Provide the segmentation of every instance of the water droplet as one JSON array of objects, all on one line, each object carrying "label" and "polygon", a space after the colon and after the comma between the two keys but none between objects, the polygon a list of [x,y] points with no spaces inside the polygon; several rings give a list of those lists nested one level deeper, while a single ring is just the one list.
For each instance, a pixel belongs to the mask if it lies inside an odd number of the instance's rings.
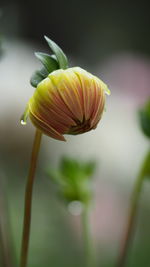
[{"label": "water droplet", "polygon": [[22,118],[21,120],[21,124],[24,125],[26,125],[26,120],[25,122]]},{"label": "water droplet", "polygon": [[73,215],[75,216],[79,216],[82,212],[83,208],[83,204],[79,201],[71,201],[73,202],[69,203],[68,207],[68,211]]}]

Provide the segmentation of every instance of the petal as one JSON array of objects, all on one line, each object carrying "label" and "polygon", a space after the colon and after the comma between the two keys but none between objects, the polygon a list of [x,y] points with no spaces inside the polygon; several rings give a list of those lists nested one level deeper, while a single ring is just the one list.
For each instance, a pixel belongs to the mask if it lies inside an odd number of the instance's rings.
[{"label": "petal", "polygon": [[[61,134],[63,134],[67,132],[69,127],[70,126],[66,124],[64,120],[58,120],[58,118],[57,113],[54,113],[53,110],[52,111],[49,106],[49,109],[43,102],[39,103],[39,101],[36,105],[36,109],[31,108],[33,107],[29,108],[32,109],[32,113],[33,113],[44,122],[51,126],[53,128],[58,132]],[[32,106],[34,107],[34,102]]]},{"label": "petal", "polygon": [[73,126],[75,123],[73,119],[74,117],[73,113],[70,111],[65,103],[59,93],[56,86],[52,83],[51,79],[48,78],[44,84],[44,82],[39,85],[37,89],[37,94],[33,97],[37,100],[35,101],[43,101],[43,99],[46,104],[47,102],[47,106],[53,106],[53,109],[57,112],[61,113],[65,118],[67,121],[68,119]]},{"label": "petal", "polygon": [[92,81],[92,75],[89,73],[79,68],[75,68],[75,72],[78,77],[78,78],[80,81],[81,87],[82,89],[83,105],[85,120],[87,120],[89,119],[91,115],[91,111],[93,102],[94,93],[93,89],[91,85]]},{"label": "petal", "polygon": [[75,120],[83,121],[83,114],[82,103],[81,105],[82,100],[80,100],[80,94],[79,92],[80,88],[80,84],[76,76],[72,70],[73,69],[67,69],[61,75],[61,79],[57,77],[56,77],[52,74],[49,75],[49,77],[54,85],[55,86],[56,86],[58,92],[63,101],[71,112],[72,112]]},{"label": "petal", "polygon": [[95,83],[96,99],[95,104],[95,108],[93,114],[92,113],[91,127],[96,127],[96,126],[102,115],[104,108],[105,102],[105,98],[104,91],[99,88],[96,82]]},{"label": "petal", "polygon": [[49,125],[38,117],[33,113],[32,112],[31,107],[30,109],[30,113],[29,113],[31,121],[32,121],[35,126],[47,135],[53,138],[61,141],[65,141],[65,139],[63,135],[62,135]]}]

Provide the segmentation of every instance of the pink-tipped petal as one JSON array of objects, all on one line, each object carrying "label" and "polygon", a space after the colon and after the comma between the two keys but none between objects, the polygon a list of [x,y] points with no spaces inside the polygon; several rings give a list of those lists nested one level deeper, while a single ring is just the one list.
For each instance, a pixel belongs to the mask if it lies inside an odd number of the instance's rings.
[{"label": "pink-tipped petal", "polygon": [[[78,79],[77,81],[75,74],[71,71],[67,71],[69,72],[64,72],[63,76],[62,74],[62,79],[58,82],[52,75],[51,78],[52,83],[53,81],[54,86],[57,86],[57,90],[60,97],[67,107],[72,114],[73,112],[73,115],[76,120],[82,121],[83,117],[83,112],[80,100],[79,87],[80,85]],[[76,82],[75,80],[76,79]]]}]

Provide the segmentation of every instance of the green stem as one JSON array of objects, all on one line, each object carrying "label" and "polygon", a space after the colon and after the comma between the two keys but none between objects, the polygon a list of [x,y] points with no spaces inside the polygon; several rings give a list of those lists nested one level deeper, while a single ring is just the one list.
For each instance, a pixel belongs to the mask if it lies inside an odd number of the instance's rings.
[{"label": "green stem", "polygon": [[136,180],[131,197],[131,199],[129,213],[126,230],[125,233],[121,246],[120,254],[118,260],[117,267],[124,267],[126,262],[126,258],[130,243],[131,243],[133,236],[135,228],[135,222],[138,206],[140,195],[142,188],[142,184],[143,186],[144,179],[150,170],[150,150],[149,150],[144,160],[141,168]]},{"label": "green stem", "polygon": [[90,210],[88,205],[85,205],[83,209],[82,216],[82,221],[83,233],[84,243],[85,251],[86,263],[86,267],[94,267],[95,264],[93,254],[93,247],[91,235],[90,218]]},{"label": "green stem", "polygon": [[27,265],[28,254],[29,242],[30,233],[31,219],[32,199],[33,186],[34,182],[35,173],[37,162],[38,155],[40,146],[42,133],[38,130],[36,130],[34,142],[32,152],[30,164],[30,167],[28,177],[26,188],[25,197],[24,217],[23,228],[22,243],[21,252],[20,267],[26,267]]}]

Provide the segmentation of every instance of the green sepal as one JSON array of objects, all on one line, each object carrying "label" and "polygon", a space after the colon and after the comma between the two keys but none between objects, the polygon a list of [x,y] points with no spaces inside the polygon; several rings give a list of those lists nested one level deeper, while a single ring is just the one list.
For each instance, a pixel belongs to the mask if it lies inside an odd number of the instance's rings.
[{"label": "green sepal", "polygon": [[52,57],[49,55],[45,53],[39,52],[35,52],[35,56],[39,59],[44,66],[48,72],[49,73],[50,73],[55,70],[59,68],[59,66],[57,60]]},{"label": "green sepal", "polygon": [[39,70],[35,71],[31,77],[30,82],[31,85],[36,88],[39,83],[49,75],[47,74],[49,74],[47,70],[43,67],[41,70]]},{"label": "green sepal", "polygon": [[47,77],[49,73],[45,68],[44,66],[41,70],[37,71],[37,73],[38,71],[40,75],[44,77],[42,78],[46,78]]},{"label": "green sepal", "polygon": [[62,69],[67,69],[68,67],[68,61],[66,56],[60,47],[53,41],[46,36],[44,36],[44,37],[47,42],[49,46],[56,56],[57,60],[58,60],[59,66]]}]

